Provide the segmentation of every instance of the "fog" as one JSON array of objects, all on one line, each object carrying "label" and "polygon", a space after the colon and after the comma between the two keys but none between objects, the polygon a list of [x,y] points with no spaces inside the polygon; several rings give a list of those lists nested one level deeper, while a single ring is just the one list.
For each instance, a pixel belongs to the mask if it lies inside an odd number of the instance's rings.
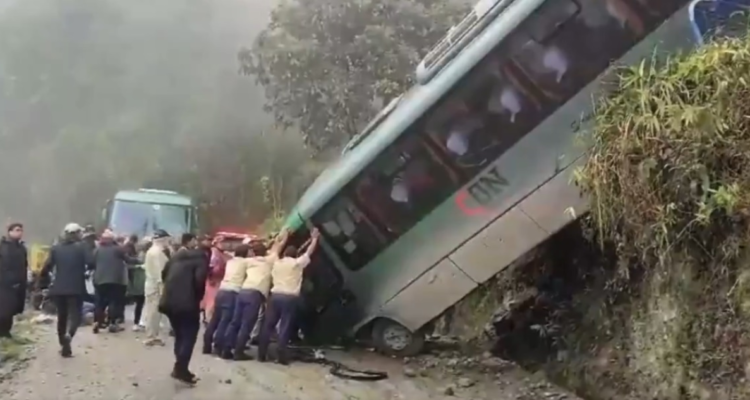
[{"label": "fog", "polygon": [[[250,43],[266,23],[273,1],[243,0],[157,0],[60,0],[8,1],[0,2],[0,198],[0,217],[4,223],[19,221],[27,225],[27,232],[34,240],[50,240],[66,222],[95,222],[104,203],[116,190],[147,186],[195,191],[196,183],[186,184],[212,160],[224,160],[223,151],[237,146],[237,139],[255,135],[261,144],[270,119],[262,112],[263,96],[251,78],[238,75],[237,51]],[[231,163],[220,168],[226,174],[233,172]],[[248,147],[248,151],[263,151],[260,145]]]}]

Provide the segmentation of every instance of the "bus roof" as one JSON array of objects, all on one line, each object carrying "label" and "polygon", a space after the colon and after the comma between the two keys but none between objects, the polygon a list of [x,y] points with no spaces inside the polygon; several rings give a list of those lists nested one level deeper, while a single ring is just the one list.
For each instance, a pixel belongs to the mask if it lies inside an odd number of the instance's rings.
[{"label": "bus roof", "polygon": [[520,1],[511,4],[464,47],[429,80],[414,86],[403,95],[389,115],[375,117],[383,120],[365,137],[360,139],[359,143],[347,149],[338,160],[323,171],[303,195],[291,213],[286,223],[287,228],[297,229],[301,224],[300,218],[306,219],[316,212],[352,180],[386,148],[401,136],[403,132],[419,119],[447,92],[478,63],[533,10],[539,5],[540,1]]},{"label": "bus roof", "polygon": [[142,189],[136,190],[123,190],[116,193],[114,200],[129,201],[135,202],[150,203],[185,206],[192,206],[193,202],[190,197],[174,192],[158,190]]}]

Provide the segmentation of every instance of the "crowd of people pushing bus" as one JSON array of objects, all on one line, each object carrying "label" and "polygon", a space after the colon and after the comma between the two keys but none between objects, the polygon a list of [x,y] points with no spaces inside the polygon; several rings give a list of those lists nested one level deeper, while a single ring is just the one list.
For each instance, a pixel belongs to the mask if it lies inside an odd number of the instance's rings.
[{"label": "crowd of people pushing bus", "polygon": [[[257,361],[267,362],[269,346],[273,336],[277,337],[277,363],[289,364],[288,344],[297,331],[298,304],[304,270],[317,246],[319,233],[314,229],[308,241],[299,248],[287,244],[289,233],[285,231],[270,240],[246,238],[230,252],[225,249],[222,236],[199,236],[184,232],[177,241],[165,230],[157,230],[148,238],[119,237],[109,230],[97,235],[93,228],[71,223],[66,225],[58,242],[53,245],[39,275],[40,280],[49,282],[46,297],[54,304],[57,315],[57,331],[61,357],[72,357],[71,343],[82,321],[85,303],[88,299],[87,280],[94,285],[94,313],[93,332],[97,334],[105,330],[113,334],[122,331],[128,299],[134,303],[133,330],[146,332],[146,346],[163,346],[162,316],[168,319],[174,341],[175,362],[171,377],[187,383],[195,383],[198,379],[188,368],[200,329],[202,315],[205,327],[201,352],[230,360],[252,360],[246,351],[250,343],[257,343]],[[15,223],[8,226],[7,233],[0,241],[0,337],[11,337],[14,316],[23,312],[27,290],[28,254],[23,241],[23,224]]]}]

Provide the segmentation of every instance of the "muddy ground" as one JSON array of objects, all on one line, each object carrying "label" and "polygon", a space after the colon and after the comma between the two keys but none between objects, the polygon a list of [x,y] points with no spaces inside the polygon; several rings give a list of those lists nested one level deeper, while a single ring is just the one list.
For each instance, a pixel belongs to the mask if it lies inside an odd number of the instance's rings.
[{"label": "muddy ground", "polygon": [[230,362],[196,353],[191,367],[200,378],[199,384],[191,388],[168,377],[173,361],[169,340],[166,347],[147,348],[141,342],[142,334],[128,331],[95,335],[85,326],[74,339],[74,359],[63,359],[59,356],[57,342],[52,324],[36,324],[26,321],[28,328],[21,330],[23,337],[32,339],[20,356],[5,362],[0,368],[0,398],[6,400],[47,399],[92,400],[133,399],[144,400],[220,398],[224,399],[289,400],[306,400],[465,399],[520,400],[543,399],[576,399],[576,397],[550,385],[541,377],[530,376],[512,364],[486,355],[468,356],[456,350],[435,350],[430,354],[407,360],[399,360],[382,357],[364,349],[346,352],[327,352],[328,356],[353,367],[387,371],[390,379],[377,382],[362,382],[340,379],[329,374],[328,369],[317,365],[297,363],[287,367],[255,362]]}]

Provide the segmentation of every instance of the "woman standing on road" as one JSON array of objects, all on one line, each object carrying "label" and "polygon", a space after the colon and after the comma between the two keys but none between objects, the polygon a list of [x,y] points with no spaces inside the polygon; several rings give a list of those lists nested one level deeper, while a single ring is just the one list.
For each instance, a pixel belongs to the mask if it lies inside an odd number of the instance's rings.
[{"label": "woman standing on road", "polygon": [[223,239],[221,236],[217,236],[212,243],[208,278],[206,282],[206,288],[204,297],[200,308],[204,311],[204,323],[210,321],[213,315],[215,298],[219,288],[220,284],[224,277],[226,264],[228,257],[224,252],[222,243]]}]

